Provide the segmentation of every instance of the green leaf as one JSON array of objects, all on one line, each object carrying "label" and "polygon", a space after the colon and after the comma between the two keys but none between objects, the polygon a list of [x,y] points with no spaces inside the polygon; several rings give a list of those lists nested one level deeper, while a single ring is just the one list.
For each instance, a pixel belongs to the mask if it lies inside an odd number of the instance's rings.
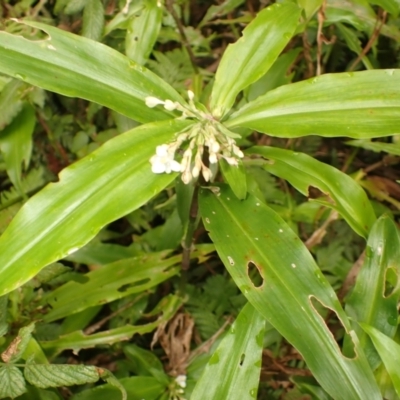
[{"label": "green leaf", "polygon": [[0,108],[1,112],[0,117],[0,132],[14,119],[17,114],[21,111],[23,104],[22,98],[24,97],[25,91],[28,85],[18,80],[12,79],[3,87],[0,93]]},{"label": "green leaf", "polygon": [[101,369],[99,370],[101,378],[111,386],[116,388],[120,391],[122,396],[122,400],[127,400],[127,393],[124,387],[116,377],[108,370]]},{"label": "green leaf", "polygon": [[32,323],[27,326],[20,329],[16,338],[11,342],[7,348],[1,355],[2,360],[7,363],[14,363],[20,359],[22,355],[25,351],[31,339],[32,333],[35,327],[35,323]]},{"label": "green leaf", "polygon": [[86,3],[83,14],[83,19],[82,36],[83,36],[96,41],[99,41],[102,35],[104,24],[104,9],[103,4],[101,0],[88,0]]},{"label": "green leaf", "polygon": [[30,384],[40,388],[45,388],[61,386],[81,385],[86,383],[97,382],[100,376],[99,371],[100,369],[93,366],[77,365],[62,365],[52,364],[48,365],[38,364],[26,364],[24,371],[24,375],[26,379]]},{"label": "green leaf", "polygon": [[400,156],[400,145],[396,143],[386,143],[380,142],[374,141],[376,142],[372,142],[369,140],[353,140],[351,141],[347,141],[346,144],[352,146],[358,147],[373,151],[378,153],[381,152],[386,152],[393,155]]},{"label": "green leaf", "polygon": [[50,184],[32,198],[25,204],[0,238],[0,294],[4,294],[18,287],[31,278],[45,266],[70,254],[91,240],[103,226],[138,208],[168,185],[177,174],[165,174],[157,175],[152,173],[149,161],[157,146],[170,140],[174,133],[188,126],[189,122],[176,120],[144,125],[122,134],[111,140],[94,152],[63,170],[59,176],[59,182]]},{"label": "green leaf", "polygon": [[256,146],[248,150],[248,153],[257,154],[269,159],[263,166],[267,171],[284,179],[286,179],[304,195],[308,197],[308,191],[309,187],[316,187],[324,193],[329,195],[334,201],[334,203],[318,201],[338,211],[341,215],[349,224],[355,232],[366,238],[376,220],[373,208],[361,186],[349,176],[333,167],[323,163],[305,154],[282,149],[265,146],[261,147]]},{"label": "green leaf", "polygon": [[[400,288],[397,284],[400,274],[400,240],[396,224],[387,216],[382,216],[375,224],[369,236],[366,251],[365,261],[357,277],[356,285],[346,303],[346,312],[354,321],[365,323],[377,329],[392,339],[397,331],[397,324],[398,312],[397,307],[400,297]],[[380,363],[380,358],[366,335],[355,322],[354,329],[366,354],[372,369],[376,368]]]},{"label": "green leaf", "polygon": [[145,98],[150,95],[164,100],[169,99],[173,101],[184,102],[180,95],[170,86],[152,72],[130,60],[119,52],[99,43],[41,23],[24,21],[24,24],[44,31],[49,37],[44,40],[31,41],[19,36],[13,35],[6,32],[0,32],[0,72],[4,73],[45,89],[71,97],[78,97],[92,101],[110,108],[140,122],[148,122],[167,118],[173,114],[161,108],[150,108],[145,105]]},{"label": "green leaf", "polygon": [[26,392],[25,380],[21,371],[17,367],[9,365],[5,365],[7,366],[0,367],[0,399],[7,398],[14,398],[19,396]]},{"label": "green leaf", "polygon": [[25,103],[21,111],[17,116],[4,130],[0,132],[0,150],[3,154],[6,165],[8,175],[11,181],[20,193],[24,193],[21,180],[21,163],[24,162],[25,168],[27,168],[30,160],[32,145],[32,136],[36,121],[35,113],[33,108],[30,104]]},{"label": "green leaf", "polygon": [[231,108],[239,92],[263,76],[272,65],[292,37],[296,29],[300,15],[300,9],[292,3],[277,3],[262,10],[243,32],[243,36],[234,44],[229,45],[220,61],[211,95],[210,106],[214,116],[219,118],[224,116]]},{"label": "green leaf", "polygon": [[400,1],[398,0],[369,0],[369,3],[380,6],[381,7],[389,13],[396,17],[399,15],[400,9]]},{"label": "green leaf", "polygon": [[[119,379],[119,383],[124,387],[127,392],[129,400],[159,400],[161,395],[167,390],[166,386],[161,384],[154,377],[138,376],[134,376],[132,377]],[[83,391],[74,395],[71,400],[117,400],[118,393],[116,389],[107,383],[106,385],[97,386],[91,389]]]},{"label": "green leaf", "polygon": [[247,194],[247,188],[246,173],[242,161],[239,161],[239,164],[236,166],[231,165],[223,158],[218,162],[225,180],[229,185],[235,194],[237,198],[241,200],[245,198]]},{"label": "green leaf", "polygon": [[[228,187],[222,186],[220,192],[215,194],[211,190],[203,189],[200,194],[200,210],[205,225],[222,261],[238,286],[253,306],[301,353],[310,369],[323,388],[333,397],[339,399],[381,399],[371,370],[355,335],[334,291],[315,263],[314,259],[301,241],[285,222],[273,210],[251,195],[246,200],[238,201]],[[321,306],[335,312],[346,332],[352,336],[357,357],[351,358],[344,357],[321,315],[317,310]]]},{"label": "green leaf", "polygon": [[82,283],[71,281],[54,290],[42,300],[51,306],[51,311],[42,318],[46,322],[50,322],[81,311],[90,307],[111,302],[135,293],[139,293],[149,289],[177,274],[180,270],[176,265],[180,260],[181,256],[176,256],[165,259],[167,252],[150,254],[140,257],[126,259],[109,264],[88,273],[84,275],[86,282]]},{"label": "green leaf", "polygon": [[8,296],[1,296],[0,299],[0,338],[6,334],[8,330],[7,313],[8,300]]},{"label": "green leaf", "polygon": [[43,341],[40,343],[43,349],[57,353],[67,349],[71,349],[75,351],[85,348],[89,348],[105,344],[109,345],[130,339],[133,335],[138,334],[142,335],[151,332],[161,324],[168,322],[182,305],[182,301],[178,296],[170,295],[161,300],[157,306],[149,313],[142,315],[149,318],[157,316],[157,319],[151,318],[155,321],[146,324],[138,325],[132,325],[128,324],[124,326],[89,335],[81,331],[77,331],[67,334],[61,336],[57,339],[50,341]]},{"label": "green leaf", "polygon": [[377,329],[365,323],[360,323],[360,325],[365,332],[369,335],[376,349],[384,364],[391,379],[395,389],[398,396],[400,396],[400,372],[399,368],[400,358],[400,345],[392,339],[381,332]]},{"label": "green leaf", "polygon": [[249,103],[236,112],[232,114],[225,124],[229,127],[241,126],[259,131],[273,136],[294,138],[309,135],[316,135],[328,137],[346,136],[356,138],[367,138],[392,135],[400,132],[399,124],[400,120],[400,70],[374,70],[351,73],[329,74],[277,88]]},{"label": "green leaf", "polygon": [[139,16],[133,14],[130,18],[125,41],[126,55],[131,59],[139,64],[144,65],[149,57],[158,36],[161,26],[163,11],[157,0],[145,0],[145,6]]},{"label": "green leaf", "polygon": [[192,400],[215,399],[220,399],[241,400],[257,398],[257,392],[262,361],[261,360],[265,327],[265,319],[248,303],[247,303],[210,359],[200,379],[198,380],[190,398]]}]

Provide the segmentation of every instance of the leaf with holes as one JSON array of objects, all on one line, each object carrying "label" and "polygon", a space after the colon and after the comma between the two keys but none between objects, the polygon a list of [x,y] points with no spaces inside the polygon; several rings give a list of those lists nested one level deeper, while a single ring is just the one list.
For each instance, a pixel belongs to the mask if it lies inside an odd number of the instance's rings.
[{"label": "leaf with holes", "polygon": [[[200,194],[200,210],[205,225],[222,261],[241,290],[253,306],[301,353],[310,369],[323,388],[334,398],[349,399],[382,399],[365,356],[334,291],[315,263],[314,259],[301,241],[284,221],[270,208],[251,195],[245,200],[239,201],[227,186],[221,186],[219,194],[204,188]],[[352,336],[357,356],[350,358],[344,357],[320,313],[321,308],[332,310],[337,316],[348,334]]]},{"label": "leaf with holes", "polygon": [[317,200],[328,207],[334,208],[345,219],[355,232],[366,238],[376,219],[372,206],[366,194],[359,184],[346,174],[329,165],[323,163],[305,154],[294,152],[287,150],[265,146],[263,147],[253,147],[246,153],[260,155],[268,159],[263,166],[267,171],[284,179],[286,179],[304,195],[307,196],[310,185],[316,187],[324,193],[329,195],[334,201],[334,204],[326,201],[322,202]]},{"label": "leaf with holes", "polygon": [[240,126],[256,130],[273,136],[291,138],[309,135],[317,135],[327,137],[337,137],[368,138],[393,135],[400,133],[400,70],[374,70],[351,73],[326,74],[316,78],[279,87],[249,103],[232,114],[225,123],[227,127],[235,127]]},{"label": "leaf with holes", "polygon": [[[248,302],[240,313],[215,351],[209,361],[201,377],[197,382],[191,396],[191,400],[216,399],[244,400],[256,398],[259,381],[263,343],[265,328],[265,320],[255,308]],[[216,379],[216,377],[223,377],[223,379]]]},{"label": "leaf with holes", "polygon": [[66,96],[83,98],[103,105],[140,122],[147,122],[170,118],[172,114],[164,109],[150,108],[145,105],[145,98],[150,95],[164,100],[169,98],[173,101],[184,102],[181,96],[169,85],[156,75],[142,66],[135,63],[117,51],[98,42],[40,23],[24,20],[23,24],[39,29],[49,35],[46,39],[33,41],[5,32],[0,32],[0,72],[40,87]]},{"label": "leaf with holes", "polygon": [[[398,284],[400,273],[400,240],[396,224],[387,216],[383,216],[375,224],[368,239],[364,263],[357,277],[356,285],[346,303],[346,313],[355,321],[354,328],[371,366],[374,370],[380,364],[381,360],[374,347],[366,334],[359,326],[357,322],[363,322],[377,329],[392,339],[397,331],[398,305],[400,297],[400,288]],[[349,343],[345,343],[345,350]]]},{"label": "leaf with holes", "polygon": [[156,146],[169,141],[175,133],[188,126],[191,122],[175,120],[143,125],[116,137],[110,140],[97,150],[63,170],[59,175],[59,182],[49,184],[24,205],[0,238],[0,295],[7,293],[23,284],[47,265],[66,256],[81,247],[92,239],[102,227],[136,209],[145,203],[172,182],[176,174],[154,174],[151,170],[149,159],[154,154]]}]

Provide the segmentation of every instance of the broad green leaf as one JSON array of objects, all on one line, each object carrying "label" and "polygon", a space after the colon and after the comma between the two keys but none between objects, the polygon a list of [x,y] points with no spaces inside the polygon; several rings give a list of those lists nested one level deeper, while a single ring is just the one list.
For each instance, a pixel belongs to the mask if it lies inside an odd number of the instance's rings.
[{"label": "broad green leaf", "polygon": [[125,40],[125,52],[128,57],[139,64],[144,65],[149,57],[158,36],[161,27],[162,15],[163,14],[161,4],[156,0],[146,0],[144,5],[145,6],[138,17],[137,14],[133,14],[130,18]]},{"label": "broad green leaf", "polygon": [[309,135],[316,135],[328,137],[335,137],[344,136],[356,138],[367,138],[385,136],[400,133],[400,70],[374,70],[369,71],[329,74],[277,88],[249,103],[231,115],[225,124],[229,127],[241,126],[259,131],[273,136],[294,138]]},{"label": "broad green leaf", "polygon": [[104,24],[104,9],[102,0],[87,0],[84,10],[82,19],[83,23],[82,30],[82,36],[83,36],[96,41],[99,41],[102,35]]},{"label": "broad green leaf", "polygon": [[190,124],[186,121],[163,121],[157,123],[144,125],[120,135],[106,143],[96,151],[65,169],[59,175],[59,182],[50,184],[32,198],[25,204],[0,238],[0,294],[4,294],[18,287],[31,278],[47,265],[70,254],[91,240],[103,226],[138,208],[172,182],[177,174],[153,174],[149,161],[157,146],[170,140],[174,134]]},{"label": "broad green leaf", "polygon": [[391,338],[386,335],[375,328],[365,323],[360,323],[360,325],[365,332],[369,335],[391,379],[398,396],[400,396],[400,372],[399,368],[400,358],[400,345]]},{"label": "broad green leaf", "polygon": [[346,142],[347,145],[349,145],[362,148],[376,152],[385,152],[393,155],[400,156],[400,146],[399,144],[378,142],[378,141],[373,142],[369,140],[364,140],[360,139],[362,140],[354,140]]},{"label": "broad green leaf", "polygon": [[235,194],[237,198],[241,200],[245,198],[247,193],[247,188],[246,173],[242,161],[239,161],[239,164],[236,166],[230,165],[225,159],[221,158],[219,165],[226,182],[227,182]]},{"label": "broad green leaf", "polygon": [[1,367],[0,368],[0,399],[7,398],[15,398],[21,395],[26,392],[25,380],[21,371],[17,367],[10,365],[6,365]]},{"label": "broad green leaf", "polygon": [[95,102],[110,108],[140,122],[149,122],[167,118],[173,114],[161,108],[150,108],[145,105],[145,98],[149,96],[183,102],[182,98],[175,90],[156,75],[142,66],[135,63],[117,51],[102,44],[41,23],[24,21],[24,24],[43,31],[49,36],[44,40],[31,41],[19,36],[13,35],[6,32],[0,32],[0,72],[7,74],[36,86],[71,97],[78,97]]},{"label": "broad green leaf", "polygon": [[51,311],[43,317],[44,322],[50,322],[81,311],[87,308],[102,304],[108,303],[135,293],[140,293],[153,287],[179,273],[179,267],[175,266],[179,263],[181,257],[177,256],[166,258],[167,252],[148,254],[142,257],[130,258],[115,262],[101,267],[84,275],[86,282],[82,283],[70,281],[50,293],[42,300],[51,306]]},{"label": "broad green leaf", "polygon": [[224,116],[231,108],[239,92],[263,76],[275,61],[292,37],[297,27],[300,14],[300,9],[293,3],[277,3],[262,10],[250,24],[244,29],[242,37],[234,44],[229,45],[222,58],[217,71],[211,95],[210,107],[214,115],[219,118]]},{"label": "broad green leaf", "polygon": [[398,0],[369,0],[369,4],[377,5],[381,7],[388,12],[388,13],[393,14],[394,17],[397,17],[400,11],[400,1]]},{"label": "broad green leaf", "polygon": [[297,0],[298,5],[304,9],[305,15],[308,20],[314,15],[321,6],[323,4],[323,0]]},{"label": "broad green leaf", "polygon": [[[285,222],[275,212],[252,195],[241,201],[237,200],[229,188],[222,186],[219,193],[204,188],[200,194],[200,210],[205,225],[221,259],[238,286],[253,306],[301,353],[310,369],[323,388],[333,397],[339,399],[382,399],[365,356],[334,291],[315,263],[314,259],[301,241]],[[353,358],[344,357],[321,315],[317,310],[321,306],[335,312],[346,332],[352,336],[357,356]]]},{"label": "broad green leaf", "polygon": [[244,3],[245,0],[226,0],[221,3],[222,4],[215,5],[211,5],[207,10],[207,11],[202,20],[198,26],[198,28],[202,27],[204,25],[212,19],[214,18],[223,16],[232,11]]},{"label": "broad green leaf", "polygon": [[190,397],[191,400],[215,399],[243,400],[256,398],[258,388],[264,335],[265,331],[265,320],[255,308],[251,304],[247,303],[240,313],[228,332],[215,351],[209,361],[201,377],[198,381]]},{"label": "broad green leaf", "polygon": [[175,295],[169,295],[161,300],[157,306],[149,313],[143,314],[143,317],[147,317],[151,318],[157,316],[157,319],[150,323],[139,325],[132,325],[128,324],[124,326],[89,335],[81,331],[77,331],[67,334],[61,336],[57,339],[50,341],[44,341],[40,342],[42,348],[46,351],[57,353],[67,349],[71,349],[75,351],[85,348],[90,348],[99,345],[109,345],[130,339],[133,335],[138,334],[142,335],[151,332],[163,323],[167,323],[182,305],[182,300]]},{"label": "broad green leaf", "polygon": [[20,167],[23,161],[26,169],[29,163],[32,147],[32,136],[36,121],[35,113],[33,108],[30,104],[25,103],[21,111],[11,123],[4,130],[0,132],[0,150],[3,154],[3,156],[6,166],[8,175],[11,181],[18,190],[24,194],[21,179],[22,168]]},{"label": "broad green leaf", "polygon": [[369,200],[361,186],[349,176],[333,167],[323,163],[305,154],[282,149],[265,146],[248,149],[248,153],[260,155],[270,160],[265,162],[263,167],[271,173],[289,181],[295,187],[304,195],[308,197],[308,189],[311,187],[316,187],[324,193],[329,195],[334,200],[334,204],[327,202],[321,202],[326,206],[331,207],[338,211],[356,233],[366,238],[373,225],[376,220],[373,208]]},{"label": "broad green leaf", "polygon": [[83,10],[87,2],[87,0],[68,0],[68,2],[64,10],[64,13],[68,15],[72,15],[77,13]]},{"label": "broad green leaf", "polygon": [[[127,392],[129,400],[159,400],[161,394],[167,390],[167,387],[159,382],[153,377],[141,376],[135,376],[131,377],[118,379]],[[117,400],[119,395],[117,389],[108,384],[105,385],[97,386],[91,389],[83,391],[74,395],[71,400]]]},{"label": "broad green leaf", "polygon": [[50,364],[46,365],[40,364],[29,364],[24,367],[24,375],[26,379],[30,384],[40,388],[45,388],[61,386],[79,385],[98,381],[100,377],[99,373],[100,369],[93,366],[77,365],[64,365]]},{"label": "broad green leaf", "polygon": [[[397,307],[400,297],[400,288],[397,284],[400,274],[400,240],[397,228],[393,221],[387,216],[383,216],[376,222],[371,231],[367,244],[365,261],[357,277],[356,285],[346,303],[346,313],[353,321],[365,323],[377,329],[392,339],[397,329],[398,312]],[[373,370],[379,365],[380,359],[368,338],[356,322],[353,327],[357,335]],[[394,277],[389,277],[391,272]]]},{"label": "broad green leaf", "polygon": [[31,339],[32,335],[31,335],[35,327],[35,323],[32,323],[27,326],[20,329],[17,336],[9,345],[5,351],[1,354],[1,358],[4,362],[9,363],[13,363],[17,362],[25,351]]}]

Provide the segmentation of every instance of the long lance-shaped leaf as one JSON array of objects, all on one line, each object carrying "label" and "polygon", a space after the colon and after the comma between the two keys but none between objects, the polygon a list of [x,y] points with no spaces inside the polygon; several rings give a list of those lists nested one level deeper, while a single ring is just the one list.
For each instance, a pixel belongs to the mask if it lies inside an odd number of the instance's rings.
[{"label": "long lance-shaped leaf", "polygon": [[345,136],[356,138],[366,138],[384,136],[400,133],[400,70],[375,70],[351,73],[330,74],[277,88],[250,103],[231,115],[226,123],[228,127],[240,126],[250,128],[273,136],[284,137],[299,137],[307,135],[317,135],[331,137]]},{"label": "long lance-shaped leaf", "polygon": [[[265,329],[265,320],[260,314],[250,303],[247,303],[210,359],[201,377],[197,383],[191,395],[191,400],[215,399],[223,399],[238,400],[253,399],[257,397],[257,393],[261,364],[261,359]],[[216,379],[216,377],[223,377],[223,379]]]},{"label": "long lance-shaped leaf", "polygon": [[18,287],[31,278],[45,266],[71,253],[85,244],[95,236],[99,230],[107,224],[138,208],[168,185],[176,175],[156,175],[152,173],[149,161],[157,145],[167,142],[175,133],[188,126],[188,121],[162,121],[157,123],[143,125],[125,133],[109,141],[96,151],[62,171],[59,176],[59,182],[50,184],[26,203],[0,238],[0,296]]},{"label": "long lance-shaped leaf", "polygon": [[[382,399],[365,356],[335,293],[321,272],[305,246],[290,228],[275,212],[252,195],[243,201],[237,200],[229,188],[222,186],[219,193],[203,188],[200,197],[200,210],[205,225],[222,261],[241,290],[250,302],[282,335],[299,350],[311,371],[324,389],[335,399]],[[356,355],[353,359],[344,357],[321,315],[316,311],[317,304],[334,311],[346,330],[352,336]]]},{"label": "long lance-shaped leaf", "polygon": [[287,180],[303,194],[307,196],[309,187],[316,187],[324,193],[329,195],[335,203],[325,202],[321,203],[338,211],[341,215],[360,236],[367,238],[372,227],[376,220],[375,214],[371,204],[367,196],[361,186],[349,176],[333,167],[318,161],[308,155],[288,150],[270,147],[254,147],[248,150],[247,154],[255,154],[260,155],[268,159],[263,166],[267,170],[273,174]]},{"label": "long lance-shaped leaf", "polygon": [[[398,312],[397,307],[400,296],[400,288],[397,284],[400,273],[400,241],[397,228],[392,220],[387,216],[383,216],[375,224],[368,239],[365,261],[359,274],[353,291],[346,303],[346,312],[354,321],[365,323],[377,329],[392,339],[397,330],[397,324]],[[380,363],[380,358],[371,342],[358,324],[354,322],[354,327],[371,366],[374,370]],[[389,291],[390,286],[395,288]]]},{"label": "long lance-shaped leaf", "polygon": [[399,368],[400,358],[400,345],[395,341],[377,329],[365,323],[360,323],[360,325],[365,332],[369,335],[376,349],[379,354],[392,381],[394,387],[398,396],[400,397],[400,372]]},{"label": "long lance-shaped leaf", "polygon": [[26,25],[42,30],[49,36],[45,39],[33,41],[5,32],[0,32],[0,72],[7,74],[39,87],[68,96],[86,99],[108,107],[140,122],[149,122],[167,118],[172,114],[162,109],[151,109],[145,105],[144,99],[149,96],[183,102],[182,98],[175,90],[156,75],[142,66],[137,64],[115,50],[95,41],[66,32],[54,27],[31,21]]},{"label": "long lance-shaped leaf", "polygon": [[279,4],[277,3],[261,11],[243,32],[243,36],[234,44],[229,45],[222,58],[215,78],[215,82],[212,91],[210,105],[214,115],[218,117],[224,116],[232,106],[238,93],[265,74],[275,61],[292,37],[297,27],[301,9],[294,4],[290,3]]}]

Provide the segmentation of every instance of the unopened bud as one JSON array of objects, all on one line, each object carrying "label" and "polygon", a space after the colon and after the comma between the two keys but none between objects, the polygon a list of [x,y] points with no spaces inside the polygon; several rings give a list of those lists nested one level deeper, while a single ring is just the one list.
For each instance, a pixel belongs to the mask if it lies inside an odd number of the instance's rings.
[{"label": "unopened bud", "polygon": [[152,96],[149,96],[145,98],[145,103],[149,108],[153,108],[158,105],[163,104],[165,102],[157,98]]}]

